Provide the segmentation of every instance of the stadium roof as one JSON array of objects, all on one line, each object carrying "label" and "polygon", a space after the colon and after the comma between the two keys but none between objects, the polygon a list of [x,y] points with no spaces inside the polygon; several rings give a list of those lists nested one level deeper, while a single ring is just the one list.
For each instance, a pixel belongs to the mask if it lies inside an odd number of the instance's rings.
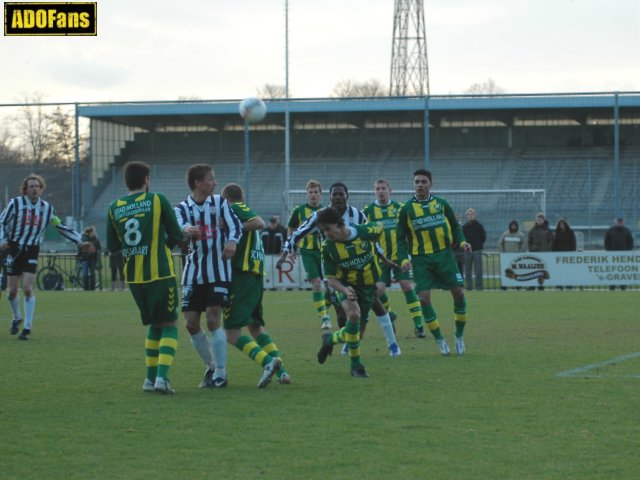
[{"label": "stadium roof", "polygon": [[[318,121],[325,121],[333,115],[356,114],[360,116],[371,114],[406,114],[413,111],[416,118],[422,118],[424,111],[428,108],[431,124],[439,117],[452,114],[473,115],[478,112],[492,117],[492,113],[503,122],[509,115],[564,115],[575,118],[595,112],[612,116],[615,103],[625,114],[640,118],[640,92],[599,92],[578,94],[484,95],[413,97],[328,98],[312,99],[266,100],[269,114],[265,122],[281,123],[286,109],[296,116],[313,116]],[[219,127],[223,124],[241,123],[238,112],[239,100],[193,101],[136,102],[89,104],[79,104],[78,109],[79,116],[133,126],[152,128],[159,121],[165,123],[184,122],[194,124],[206,124]]]}]

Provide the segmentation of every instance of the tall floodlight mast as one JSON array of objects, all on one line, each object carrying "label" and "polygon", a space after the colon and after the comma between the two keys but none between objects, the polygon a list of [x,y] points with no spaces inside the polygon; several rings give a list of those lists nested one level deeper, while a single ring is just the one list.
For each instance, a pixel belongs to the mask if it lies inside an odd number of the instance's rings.
[{"label": "tall floodlight mast", "polygon": [[421,95],[429,95],[429,89],[427,53],[423,0],[395,0],[391,67],[390,96]]}]

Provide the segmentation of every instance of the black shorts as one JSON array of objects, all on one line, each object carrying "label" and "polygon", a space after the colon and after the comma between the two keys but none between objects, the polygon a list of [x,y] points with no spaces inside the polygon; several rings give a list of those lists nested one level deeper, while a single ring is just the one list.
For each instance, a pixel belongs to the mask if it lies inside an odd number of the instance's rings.
[{"label": "black shorts", "polygon": [[183,285],[182,290],[181,311],[205,312],[207,307],[216,306],[226,307],[229,301],[229,291],[230,283],[226,282],[220,282],[211,284],[197,284]]},{"label": "black shorts", "polygon": [[7,276],[18,276],[24,273],[30,273],[35,274],[37,269],[39,250],[39,246],[20,246],[14,242],[9,242],[9,251],[5,260],[6,270]]}]

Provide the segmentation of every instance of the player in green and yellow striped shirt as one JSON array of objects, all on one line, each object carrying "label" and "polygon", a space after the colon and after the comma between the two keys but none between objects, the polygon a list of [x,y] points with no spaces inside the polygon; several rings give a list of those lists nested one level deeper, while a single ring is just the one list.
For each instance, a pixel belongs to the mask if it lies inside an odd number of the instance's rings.
[{"label": "player in green and yellow striped shirt", "polygon": [[[290,376],[283,367],[278,348],[264,327],[263,308],[262,303],[263,295],[264,259],[265,255],[260,232],[265,228],[265,222],[244,203],[244,191],[238,184],[230,183],[224,187],[221,194],[230,204],[232,209],[243,225],[243,234],[232,261],[233,273],[232,277],[230,305],[224,309],[224,325],[228,342],[233,345],[263,367],[263,373],[258,383],[259,388],[266,387],[275,373],[279,384],[291,384]],[[251,337],[242,334],[242,327],[247,327]]]},{"label": "player in green and yellow striped shirt", "polygon": [[[391,187],[385,179],[379,179],[374,184],[375,201],[366,206],[363,210],[369,221],[381,221],[384,226],[384,232],[380,238],[379,243],[388,259],[394,262],[398,261],[397,229],[398,215],[401,204],[390,199]],[[392,320],[395,320],[395,314],[390,310],[388,297],[385,292],[386,287],[391,285],[391,272],[399,283],[405,297],[406,304],[413,320],[415,334],[420,338],[424,338],[424,323],[421,306],[413,285],[411,271],[405,272],[398,268],[393,268],[381,264],[382,272],[380,280],[377,284],[377,294],[386,310],[390,313]]]},{"label": "player in green and yellow striped shirt", "polygon": [[[331,327],[326,305],[320,254],[320,237],[318,233],[314,233],[305,236],[299,241],[297,247],[308,279],[311,285],[312,291],[312,300],[323,329],[329,329]],[[322,208],[321,202],[322,188],[320,182],[313,180],[309,180],[306,185],[307,199],[308,203],[296,206],[293,210],[288,223],[288,234],[289,236],[316,211]]]},{"label": "player in green and yellow striped shirt", "polygon": [[[317,218],[319,226],[326,238],[322,246],[323,267],[330,286],[336,290],[338,298],[347,315],[346,325],[336,332],[323,335],[321,348],[317,355],[319,363],[323,364],[332,352],[334,343],[347,343],[351,364],[351,375],[357,377],[369,377],[360,360],[360,340],[366,321],[368,312],[371,308],[374,301],[376,285],[381,273],[375,244],[383,230],[383,224],[379,222],[346,226],[340,214],[331,207],[319,211]],[[387,318],[388,329],[393,333],[388,313],[384,312]],[[394,344],[399,353],[394,338]]]},{"label": "player in green and yellow striped shirt", "polygon": [[443,355],[449,355],[449,348],[440,330],[435,311],[432,306],[430,291],[435,288],[443,288],[450,289],[454,302],[456,352],[461,356],[465,350],[463,334],[467,316],[466,302],[464,294],[462,277],[457,267],[452,246],[457,244],[466,251],[471,252],[471,247],[466,241],[452,208],[445,199],[431,194],[432,178],[431,172],[425,169],[419,169],[414,174],[414,184],[415,196],[400,207],[397,230],[398,240],[398,258],[404,271],[413,270],[418,296],[422,305],[423,315],[429,329],[435,338]]},{"label": "player in green and yellow striped shirt", "polygon": [[164,195],[149,192],[150,167],[142,162],[126,163],[124,175],[129,194],[113,202],[109,207],[107,223],[107,244],[109,251],[121,250],[125,263],[125,276],[140,312],[143,325],[149,325],[145,344],[147,376],[143,384],[143,391],[156,391],[164,393],[174,393],[168,381],[168,372],[174,360],[178,341],[178,332],[176,324],[178,317],[178,291],[171,250],[183,237],[172,207]]}]

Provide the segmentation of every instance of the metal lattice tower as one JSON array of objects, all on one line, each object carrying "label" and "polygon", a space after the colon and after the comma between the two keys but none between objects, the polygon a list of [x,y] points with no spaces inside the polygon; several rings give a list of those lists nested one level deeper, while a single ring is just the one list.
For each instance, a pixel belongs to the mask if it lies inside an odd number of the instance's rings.
[{"label": "metal lattice tower", "polygon": [[416,95],[429,95],[429,87],[427,53],[423,0],[395,0],[392,54],[391,65],[390,96]]}]

